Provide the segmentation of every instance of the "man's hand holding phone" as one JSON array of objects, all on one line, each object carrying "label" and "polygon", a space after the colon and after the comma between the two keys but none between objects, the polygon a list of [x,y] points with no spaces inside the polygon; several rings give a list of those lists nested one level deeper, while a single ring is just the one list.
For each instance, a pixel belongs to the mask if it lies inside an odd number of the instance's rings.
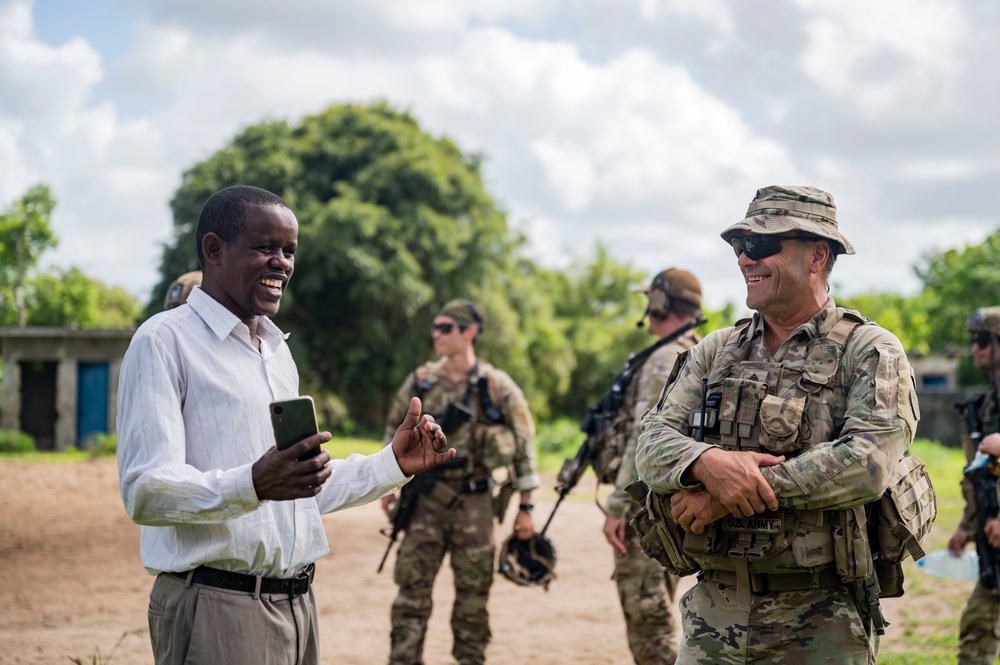
[{"label": "man's hand holding phone", "polygon": [[[267,451],[253,466],[252,471],[254,487],[259,500],[291,500],[316,496],[332,473],[332,469],[327,465],[331,458],[328,452],[318,447],[323,443],[327,442],[332,438],[330,432],[322,432],[310,436],[282,450],[275,447]],[[304,456],[315,448],[320,452],[310,457]]]},{"label": "man's hand holding phone", "polygon": [[312,398],[307,395],[270,403],[270,414],[276,445],[255,463],[252,470],[254,487],[259,500],[289,500],[316,496],[333,471],[327,465],[331,456],[319,446],[332,438],[329,432],[319,432]]}]

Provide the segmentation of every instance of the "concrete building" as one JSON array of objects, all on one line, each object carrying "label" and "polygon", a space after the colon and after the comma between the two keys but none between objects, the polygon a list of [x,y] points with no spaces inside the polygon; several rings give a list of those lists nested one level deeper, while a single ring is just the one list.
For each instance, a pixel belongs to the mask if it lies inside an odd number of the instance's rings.
[{"label": "concrete building", "polygon": [[0,351],[3,361],[2,394],[0,405],[0,429],[21,429],[34,436],[38,450],[59,450],[82,445],[91,434],[114,432],[116,416],[118,377],[122,359],[133,334],[132,330],[79,330],[51,327],[28,327],[24,328],[0,328]]}]

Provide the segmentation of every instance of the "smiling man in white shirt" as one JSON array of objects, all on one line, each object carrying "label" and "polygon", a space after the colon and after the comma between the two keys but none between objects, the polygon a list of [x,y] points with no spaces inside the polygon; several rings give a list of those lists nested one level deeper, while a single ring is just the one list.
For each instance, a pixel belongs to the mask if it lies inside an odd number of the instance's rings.
[{"label": "smiling man in white shirt", "polygon": [[118,401],[118,458],[121,494],[129,516],[141,526],[141,560],[149,573],[157,576],[149,600],[150,635],[156,664],[256,662],[310,664],[319,662],[316,607],[311,584],[316,560],[329,552],[320,514],[369,502],[398,489],[411,476],[455,457],[434,419],[420,415],[420,402],[414,399],[391,444],[375,455],[332,461],[326,451],[300,462],[300,455],[331,438],[325,431],[281,451],[275,450],[268,403],[298,396],[298,372],[282,333],[271,321],[294,269],[298,226],[294,214],[278,196],[256,187],[235,186],[218,191],[204,204],[195,233],[204,282],[192,291],[186,304],[151,318],[138,329],[122,363]]}]

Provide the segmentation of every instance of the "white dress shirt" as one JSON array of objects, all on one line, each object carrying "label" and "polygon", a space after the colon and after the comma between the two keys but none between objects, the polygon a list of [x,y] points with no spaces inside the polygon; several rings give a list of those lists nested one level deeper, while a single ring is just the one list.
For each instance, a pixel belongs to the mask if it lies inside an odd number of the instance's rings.
[{"label": "white dress shirt", "polygon": [[282,333],[267,317],[258,317],[259,352],[251,343],[248,329],[236,316],[197,287],[184,305],[154,316],[137,329],[123,360],[119,384],[117,430],[120,489],[127,514],[141,526],[141,559],[149,573],[182,572],[201,565],[254,575],[289,577],[329,552],[320,514],[369,502],[397,489],[406,481],[389,446],[372,456],[351,455],[347,460],[332,460],[333,472],[317,497],[290,501],[259,501],[253,488],[251,467],[274,443],[268,403],[298,395],[298,373]]}]

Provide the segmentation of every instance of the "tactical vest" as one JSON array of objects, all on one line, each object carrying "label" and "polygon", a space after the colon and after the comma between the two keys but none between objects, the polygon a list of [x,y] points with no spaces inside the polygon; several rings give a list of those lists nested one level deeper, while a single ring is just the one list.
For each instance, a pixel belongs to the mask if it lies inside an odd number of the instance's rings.
[{"label": "tactical vest", "polygon": [[[839,308],[819,324],[819,336],[807,342],[804,356],[794,355],[781,363],[750,361],[749,319],[738,322],[706,375],[711,414],[706,411],[704,440],[730,451],[755,451],[793,458],[805,451],[836,438],[843,425],[848,390],[843,377],[853,375],[852,367],[841,370],[840,363],[845,345],[857,327],[870,322],[855,311]],[[734,571],[743,575],[797,572],[827,568],[835,562],[843,580],[869,577],[872,564],[866,538],[859,532],[864,529],[863,507],[854,510],[838,511],[780,509],[745,518],[727,516],[708,526],[702,534],[683,533],[683,551],[702,570]],[[701,405],[690,416],[685,435],[691,436],[701,419]]]},{"label": "tactical vest", "polygon": [[426,365],[417,370],[417,382],[414,393],[421,397],[425,413],[431,414],[441,425],[454,418],[454,423],[447,434],[449,446],[456,449],[456,459],[465,458],[469,462],[460,468],[447,469],[438,473],[441,477],[459,479],[473,473],[480,475],[512,464],[516,443],[513,431],[504,421],[490,392],[494,389],[490,366],[481,367],[478,362],[468,374],[465,382],[452,391],[445,390],[430,366]]}]

